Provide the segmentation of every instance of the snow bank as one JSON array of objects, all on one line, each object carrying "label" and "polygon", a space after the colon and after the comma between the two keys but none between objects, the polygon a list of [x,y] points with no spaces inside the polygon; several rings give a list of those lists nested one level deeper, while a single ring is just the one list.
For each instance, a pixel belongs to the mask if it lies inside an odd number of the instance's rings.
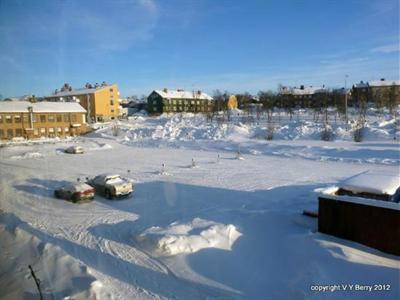
[{"label": "snow bank", "polygon": [[[210,122],[202,114],[183,113],[181,114],[170,115],[164,114],[157,117],[142,117],[130,118],[128,121],[119,123],[120,134],[117,138],[113,136],[112,126],[103,125],[103,128],[97,129],[97,135],[108,138],[118,139],[124,143],[132,143],[145,140],[150,141],[188,141],[211,140],[239,141],[249,139],[260,139],[265,140],[269,126],[264,119],[259,121],[254,118],[252,122],[246,121],[247,114],[233,114],[230,122],[220,124],[216,121]],[[273,136],[273,140],[321,140],[321,134],[325,128],[322,121],[316,122],[312,121],[312,112],[305,112],[299,119],[295,118],[291,119],[283,117],[279,122],[277,117],[272,125],[274,129]],[[394,119],[388,116],[386,119],[371,116],[370,121],[365,124],[364,133],[364,140],[392,140],[395,135],[400,139],[400,132],[396,132],[396,124]],[[348,140],[352,141],[352,131],[346,129],[344,124],[339,121],[337,123],[332,121],[330,127],[335,140]]]},{"label": "snow bank", "polygon": [[[205,220],[196,217],[192,222],[183,224],[173,223],[164,229],[159,227],[152,227],[144,231],[137,239],[153,246],[158,254],[169,256],[184,253],[193,253],[206,248],[216,248],[226,250],[230,250],[235,241],[242,235],[233,224],[227,225]],[[194,231],[199,231],[199,234],[189,234]]]},{"label": "snow bank", "polygon": [[36,159],[45,157],[40,153],[38,152],[27,152],[21,155],[15,155],[10,157],[10,159]]},{"label": "snow bank", "polygon": [[2,253],[2,259],[0,259],[0,268],[8,276],[0,276],[0,299],[39,299],[39,294],[28,266],[31,265],[36,277],[40,280],[40,286],[44,299],[73,299],[77,300],[90,299],[111,299],[111,296],[97,279],[90,274],[90,270],[83,264],[70,255],[65,252],[62,247],[46,241],[42,237],[47,236],[42,232],[40,232],[21,220],[13,214],[3,213],[0,210],[0,253]]}]

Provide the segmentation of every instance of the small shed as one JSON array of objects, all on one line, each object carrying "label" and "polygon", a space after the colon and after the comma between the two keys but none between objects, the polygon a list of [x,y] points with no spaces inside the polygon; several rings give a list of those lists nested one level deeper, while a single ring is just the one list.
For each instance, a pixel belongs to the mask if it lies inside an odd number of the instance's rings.
[{"label": "small shed", "polygon": [[400,255],[400,185],[400,174],[394,174],[371,172],[367,172],[362,174],[352,177],[342,183],[339,187],[322,194],[319,198],[318,221],[318,231],[338,237],[354,241],[380,250],[395,255]]}]

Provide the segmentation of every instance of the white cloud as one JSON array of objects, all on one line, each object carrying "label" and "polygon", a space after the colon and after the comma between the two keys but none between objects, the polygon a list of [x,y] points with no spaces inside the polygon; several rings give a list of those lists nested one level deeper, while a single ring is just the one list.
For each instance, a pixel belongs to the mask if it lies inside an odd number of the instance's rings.
[{"label": "white cloud", "polygon": [[393,43],[395,44],[391,44],[378,47],[371,49],[371,52],[378,53],[391,53],[398,52],[400,51],[400,47],[398,43]]}]

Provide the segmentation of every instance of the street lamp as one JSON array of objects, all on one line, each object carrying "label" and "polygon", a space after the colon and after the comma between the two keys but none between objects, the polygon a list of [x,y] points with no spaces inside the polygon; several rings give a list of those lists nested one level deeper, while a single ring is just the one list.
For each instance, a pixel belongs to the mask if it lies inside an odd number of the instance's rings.
[{"label": "street lamp", "polygon": [[345,114],[346,126],[346,130],[348,130],[348,107],[347,90],[347,78],[349,77],[346,73],[345,78],[345,86],[344,90],[345,94]]}]

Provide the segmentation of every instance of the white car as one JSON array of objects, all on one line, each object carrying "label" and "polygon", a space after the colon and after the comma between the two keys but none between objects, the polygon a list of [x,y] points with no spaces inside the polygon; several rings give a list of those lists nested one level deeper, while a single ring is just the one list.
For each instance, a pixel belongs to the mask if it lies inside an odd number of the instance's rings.
[{"label": "white car", "polygon": [[127,196],[131,194],[133,190],[133,186],[131,181],[116,174],[103,174],[97,176],[92,179],[88,180],[88,184],[95,188],[96,192],[103,195],[107,198],[110,199]]},{"label": "white car", "polygon": [[87,184],[83,183],[70,183],[55,190],[54,195],[58,198],[68,200],[74,202],[74,203],[79,202],[89,201],[93,199],[95,194],[95,189],[91,186]]},{"label": "white car", "polygon": [[72,154],[82,154],[84,153],[84,149],[80,146],[72,146],[65,149],[66,154],[67,153]]}]

